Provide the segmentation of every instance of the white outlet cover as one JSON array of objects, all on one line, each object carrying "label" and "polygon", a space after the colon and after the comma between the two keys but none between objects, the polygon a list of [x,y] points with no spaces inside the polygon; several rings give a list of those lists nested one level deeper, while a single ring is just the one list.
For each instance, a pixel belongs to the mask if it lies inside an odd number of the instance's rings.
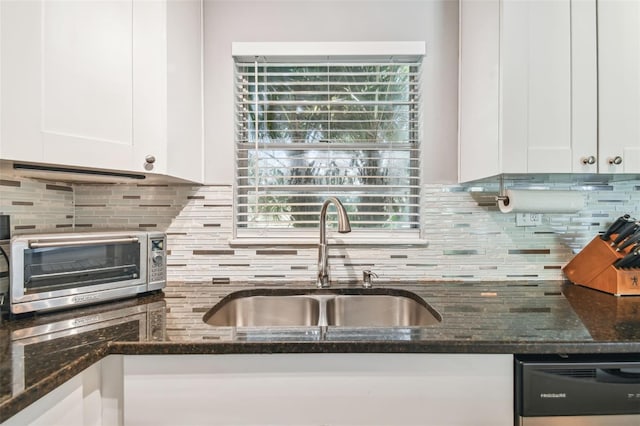
[{"label": "white outlet cover", "polygon": [[516,213],[516,226],[522,227],[527,226],[536,226],[542,223],[542,213]]}]

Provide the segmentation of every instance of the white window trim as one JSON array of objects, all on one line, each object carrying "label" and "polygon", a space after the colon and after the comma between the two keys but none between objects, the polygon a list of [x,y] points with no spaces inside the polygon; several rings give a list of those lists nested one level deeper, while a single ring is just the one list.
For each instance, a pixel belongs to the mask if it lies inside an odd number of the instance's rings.
[{"label": "white window trim", "polygon": [[236,42],[232,43],[232,56],[243,60],[252,61],[257,57],[265,57],[271,60],[278,60],[291,61],[292,56],[300,59],[324,57],[331,58],[347,58],[351,57],[365,59],[369,56],[378,57],[391,56],[401,58],[414,58],[426,55],[426,43],[422,41],[402,42]]}]

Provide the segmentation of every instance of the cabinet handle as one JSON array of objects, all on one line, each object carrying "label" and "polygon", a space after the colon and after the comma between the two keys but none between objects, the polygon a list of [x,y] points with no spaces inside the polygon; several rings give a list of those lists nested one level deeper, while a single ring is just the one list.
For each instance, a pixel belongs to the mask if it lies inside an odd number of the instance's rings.
[{"label": "cabinet handle", "polygon": [[620,165],[622,162],[622,157],[620,156],[616,156],[612,158],[610,158],[608,159],[608,163],[611,165]]},{"label": "cabinet handle", "polygon": [[581,160],[582,164],[587,165],[592,165],[596,163],[596,157],[594,156],[589,156],[587,157],[582,157]]},{"label": "cabinet handle", "polygon": [[145,158],[146,163],[151,164],[155,163],[156,159],[155,156],[151,155],[147,155]]}]

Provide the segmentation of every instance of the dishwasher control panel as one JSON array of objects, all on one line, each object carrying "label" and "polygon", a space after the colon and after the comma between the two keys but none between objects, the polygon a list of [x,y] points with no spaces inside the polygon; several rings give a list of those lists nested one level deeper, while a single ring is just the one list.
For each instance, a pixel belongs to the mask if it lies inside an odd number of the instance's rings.
[{"label": "dishwasher control panel", "polygon": [[516,388],[515,402],[517,415],[521,417],[560,416],[593,416],[638,415],[638,424],[640,424],[640,361],[639,357],[607,355],[597,355],[563,356],[556,355],[540,356],[515,356]]}]

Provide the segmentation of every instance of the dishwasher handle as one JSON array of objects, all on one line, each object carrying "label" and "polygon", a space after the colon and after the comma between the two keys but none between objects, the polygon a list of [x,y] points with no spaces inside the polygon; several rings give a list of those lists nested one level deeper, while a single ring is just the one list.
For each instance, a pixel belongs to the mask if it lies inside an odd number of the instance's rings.
[{"label": "dishwasher handle", "polygon": [[596,381],[603,383],[613,383],[636,384],[640,384],[640,368],[626,368],[598,368],[596,371]]}]

